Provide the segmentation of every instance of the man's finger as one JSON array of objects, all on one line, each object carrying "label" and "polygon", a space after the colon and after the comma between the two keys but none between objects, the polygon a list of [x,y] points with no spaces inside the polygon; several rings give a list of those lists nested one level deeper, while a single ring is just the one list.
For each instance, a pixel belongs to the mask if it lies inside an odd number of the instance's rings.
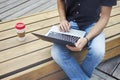
[{"label": "man's finger", "polygon": [[64,26],[65,25],[60,25],[60,27],[61,31],[65,31]]},{"label": "man's finger", "polygon": [[65,32],[69,32],[69,26],[67,22],[66,24],[65,22],[64,27]]},{"label": "man's finger", "polygon": [[66,24],[65,23],[64,28],[65,32],[68,32],[68,25]]},{"label": "man's finger", "polygon": [[70,28],[69,22],[68,24],[67,22],[66,27],[67,32],[69,32]]},{"label": "man's finger", "polygon": [[81,40],[80,38],[77,42],[78,43],[75,43],[76,48],[77,47],[81,44]]},{"label": "man's finger", "polygon": [[71,50],[73,50],[73,47],[72,47],[68,45],[66,45],[67,48]]},{"label": "man's finger", "polygon": [[73,46],[66,45],[66,47],[72,51],[77,51],[77,48],[75,47],[71,47]]}]

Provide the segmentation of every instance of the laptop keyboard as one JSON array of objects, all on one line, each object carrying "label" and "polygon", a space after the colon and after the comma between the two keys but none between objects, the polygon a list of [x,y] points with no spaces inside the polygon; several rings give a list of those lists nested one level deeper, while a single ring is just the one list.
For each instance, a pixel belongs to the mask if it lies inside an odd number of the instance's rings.
[{"label": "laptop keyboard", "polygon": [[50,37],[55,38],[66,41],[74,43],[76,43],[80,37],[73,36],[64,34],[53,32],[51,32],[47,35]]}]

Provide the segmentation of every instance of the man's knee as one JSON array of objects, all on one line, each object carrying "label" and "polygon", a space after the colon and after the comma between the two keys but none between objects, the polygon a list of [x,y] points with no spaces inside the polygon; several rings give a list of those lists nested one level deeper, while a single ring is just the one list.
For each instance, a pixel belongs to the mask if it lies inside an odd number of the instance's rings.
[{"label": "man's knee", "polygon": [[68,49],[63,46],[55,45],[54,44],[51,50],[51,56],[52,56],[54,60],[59,62],[60,61],[61,62],[67,60],[71,57],[70,52]]},{"label": "man's knee", "polygon": [[89,54],[88,55],[90,56],[94,56],[94,57],[99,59],[103,59],[105,54],[105,48],[103,47],[96,47],[95,46],[91,47],[91,49],[89,50]]}]

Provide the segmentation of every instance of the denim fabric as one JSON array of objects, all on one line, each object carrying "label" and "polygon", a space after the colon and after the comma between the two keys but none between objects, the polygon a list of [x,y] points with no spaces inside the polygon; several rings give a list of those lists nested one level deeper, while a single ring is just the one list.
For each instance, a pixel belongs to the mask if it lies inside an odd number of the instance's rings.
[{"label": "denim fabric", "polygon": [[[82,64],[79,65],[79,64],[76,60],[72,55],[72,53],[71,55],[72,51],[68,50],[65,45],[55,44],[53,46],[51,50],[51,54],[56,63],[60,66],[70,79],[71,80],[89,80],[92,75],[92,74],[94,70],[97,66],[102,60],[104,58],[105,50],[105,38],[103,32],[100,33],[100,34],[93,39],[88,43],[88,50],[89,50],[87,55],[85,59]],[[78,29],[78,30],[80,29],[86,31],[87,33],[88,34],[92,28],[95,24],[96,23],[91,24],[91,25],[80,28],[75,22],[71,21],[70,24],[71,24],[71,28]]]}]

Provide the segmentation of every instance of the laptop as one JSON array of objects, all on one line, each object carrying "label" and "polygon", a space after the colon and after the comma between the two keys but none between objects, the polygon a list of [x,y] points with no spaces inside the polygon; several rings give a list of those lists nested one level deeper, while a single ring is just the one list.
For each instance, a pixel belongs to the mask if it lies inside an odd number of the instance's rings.
[{"label": "laptop", "polygon": [[67,45],[66,44],[73,46],[74,46],[74,45],[78,40],[79,39],[84,37],[86,33],[85,31],[78,30],[74,29],[70,29],[70,31],[68,32],[63,32],[59,31],[59,27],[58,26],[54,26],[44,35],[39,34],[35,33],[31,33],[34,35],[43,40],[48,41],[54,43]]}]

